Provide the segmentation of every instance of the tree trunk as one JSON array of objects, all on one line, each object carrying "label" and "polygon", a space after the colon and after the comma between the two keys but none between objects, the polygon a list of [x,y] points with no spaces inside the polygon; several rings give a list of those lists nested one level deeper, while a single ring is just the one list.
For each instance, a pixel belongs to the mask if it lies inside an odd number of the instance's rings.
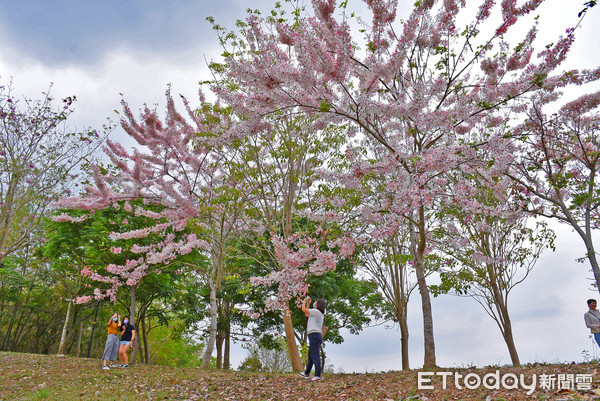
[{"label": "tree trunk", "polygon": [[[130,303],[129,318],[130,322],[136,326],[138,322],[136,320],[136,286],[132,286],[130,289]],[[136,334],[133,343],[133,347],[130,362],[132,365],[136,363],[137,355],[140,345],[140,337],[136,331]]]},{"label": "tree trunk", "polygon": [[73,322],[73,326],[71,328],[68,332],[66,340],[66,348],[64,353],[68,356],[71,352],[75,341],[75,336],[79,331],[77,328],[78,314],[79,316],[80,308],[74,304],[73,316],[72,318]]},{"label": "tree trunk", "polygon": [[436,367],[435,343],[434,339],[433,320],[431,304],[429,292],[425,277],[423,259],[426,246],[425,217],[422,205],[419,209],[418,241],[414,236],[414,231],[411,237],[416,243],[410,248],[414,248],[415,266],[415,271],[419,290],[421,297],[423,319],[424,341],[424,368],[432,368]]},{"label": "tree trunk", "polygon": [[10,222],[11,222],[13,211],[12,213],[15,193],[17,189],[19,181],[21,178],[21,174],[15,174],[11,179],[5,197],[1,211],[2,216],[1,219],[2,223],[1,227],[0,242],[0,251],[4,251],[0,253],[0,263],[3,261],[7,254],[5,251],[6,240],[8,235]]},{"label": "tree trunk", "polygon": [[[285,310],[282,311],[288,351],[293,371],[300,372],[304,370],[295,338],[294,328],[291,317],[291,313],[288,305]],[[287,196],[284,207],[284,238],[289,238],[292,234],[292,205],[296,190],[296,186],[292,177],[289,177]]]},{"label": "tree trunk", "polygon": [[57,354],[62,354],[65,345],[66,339],[66,334],[69,321],[72,303],[69,299],[66,315],[63,326],[62,332],[58,349]]},{"label": "tree trunk", "polygon": [[[0,304],[0,327],[2,326],[2,322],[4,314],[4,312],[5,298],[2,298],[2,302]],[[0,285],[0,294],[4,293],[4,282],[1,282]],[[2,266],[1,264],[0,267]]]},{"label": "tree trunk", "polygon": [[409,371],[409,350],[408,346],[409,334],[407,318],[407,308],[410,292],[405,275],[406,273],[406,267],[405,263],[400,261],[401,248],[397,241],[397,236],[394,236],[388,248],[388,259],[393,260],[389,267],[391,283],[390,288],[393,298],[389,300],[395,307],[395,311],[396,319],[399,325],[401,334],[401,349],[402,371]]},{"label": "tree trunk", "polygon": [[77,344],[76,357],[79,357],[80,355],[82,339],[83,329],[83,321],[80,321],[79,328],[78,339]]},{"label": "tree trunk", "polygon": [[212,279],[213,278],[209,278],[210,294],[210,332],[209,337],[204,354],[201,367],[207,370],[210,366],[211,359],[215,344],[216,339],[217,325],[217,313],[216,294],[216,290],[215,285]]},{"label": "tree trunk", "polygon": [[433,324],[432,311],[428,287],[426,283],[422,261],[418,261],[415,265],[415,269],[419,290],[421,297],[423,319],[424,341],[424,368],[431,368],[436,367],[435,345],[433,331]]},{"label": "tree trunk", "polygon": [[292,322],[291,315],[289,309],[285,309],[287,310],[282,311],[284,324],[286,335],[286,340],[291,363],[294,371],[300,372],[304,370],[295,339],[294,330]]},{"label": "tree trunk", "polygon": [[21,313],[18,324],[17,325],[17,329],[15,330],[13,342],[13,347],[15,350],[24,351],[24,349],[20,349],[19,345],[21,341],[21,337],[26,330],[27,328],[25,322],[28,322],[32,312],[30,310],[24,320],[24,309]]},{"label": "tree trunk", "polygon": [[24,319],[26,309],[22,307],[28,304],[34,285],[32,282],[28,289],[26,290],[27,294],[25,301],[22,305],[18,321],[16,326],[12,343],[13,345],[13,350],[17,351],[20,337],[25,330],[25,324],[24,322],[28,321],[29,316],[32,314],[30,310],[27,315],[27,319]]},{"label": "tree trunk", "polygon": [[321,365],[322,372],[325,368],[326,356],[323,345],[323,343],[321,343],[320,346]]},{"label": "tree trunk", "polygon": [[510,320],[508,320],[504,331],[503,336],[509,350],[509,355],[510,355],[513,366],[520,366],[520,362],[519,358],[514,341],[512,332],[512,328]]},{"label": "tree trunk", "polygon": [[508,311],[508,308],[503,298],[497,298],[500,294],[497,290],[494,295],[495,301],[494,305],[498,314],[498,317],[494,319],[500,328],[501,332],[509,351],[509,353],[513,366],[520,366],[520,361],[514,340],[512,330],[512,326]]},{"label": "tree trunk", "polygon": [[137,331],[135,331],[135,335],[140,337],[140,363],[148,365],[148,356],[146,353],[146,333],[145,335],[146,327],[146,316],[143,314],[146,312],[140,312],[138,319]]},{"label": "tree trunk", "polygon": [[9,351],[10,342],[10,338],[18,310],[19,306],[19,302],[15,300],[15,302],[12,315],[5,337],[3,347],[5,351]]},{"label": "tree trunk", "polygon": [[148,340],[148,334],[146,324],[146,310],[145,310],[140,319],[141,323],[141,328],[140,333],[141,341],[143,342],[144,356],[144,360],[146,364],[150,363],[149,347]]},{"label": "tree trunk", "polygon": [[226,299],[222,299],[218,304],[219,310],[219,321],[217,335],[217,368],[227,370],[230,368],[230,334],[229,334],[231,325],[230,321],[231,317],[231,304]]},{"label": "tree trunk", "polygon": [[225,347],[224,354],[223,369],[228,370],[230,369],[230,347],[231,343],[230,338],[231,324],[229,318],[226,323],[225,340]]},{"label": "tree trunk", "polygon": [[223,365],[223,351],[224,335],[222,330],[217,330],[216,341],[216,349],[217,353],[216,360],[216,365],[217,369],[222,369]]},{"label": "tree trunk", "polygon": [[583,239],[586,246],[587,253],[587,257],[590,263],[597,287],[597,289],[600,293],[600,267],[597,259],[596,254],[591,238],[591,232],[586,236],[582,236]]},{"label": "tree trunk", "polygon": [[520,366],[520,362],[513,337],[511,320],[510,319],[507,304],[505,298],[503,297],[499,287],[495,273],[493,270],[488,267],[488,275],[491,269],[493,274],[492,289],[494,301],[494,305],[498,313],[497,323],[499,324],[501,332],[508,348],[511,361],[514,366]]},{"label": "tree trunk", "polygon": [[[220,290],[223,272],[223,238],[221,237],[221,241],[217,244],[214,245],[211,251],[212,267],[208,277],[208,281],[210,290],[209,296],[210,304],[210,323],[209,336],[208,340],[202,361],[201,367],[205,369],[209,369],[212,356],[214,350],[217,336],[218,310],[217,299],[216,295],[218,290]],[[221,229],[223,226],[223,221],[221,221]],[[216,283],[214,280],[216,275]]]},{"label": "tree trunk", "polygon": [[410,370],[409,365],[409,352],[408,345],[409,335],[407,319],[406,313],[402,313],[401,311],[397,311],[398,321],[400,327],[401,337],[401,347],[402,369],[404,371]]},{"label": "tree trunk", "polygon": [[[486,264],[486,272],[488,277],[489,289],[491,290],[492,298],[487,304],[490,315],[494,318],[500,329],[508,348],[511,361],[514,366],[520,366],[520,362],[514,341],[512,331],[512,327],[507,304],[507,299],[508,293],[506,289],[506,284],[501,278],[501,273],[496,269],[499,267],[494,264]],[[489,240],[489,236],[485,236],[482,240],[482,247],[486,250],[485,253],[491,256]],[[495,307],[496,313],[493,310]]]}]

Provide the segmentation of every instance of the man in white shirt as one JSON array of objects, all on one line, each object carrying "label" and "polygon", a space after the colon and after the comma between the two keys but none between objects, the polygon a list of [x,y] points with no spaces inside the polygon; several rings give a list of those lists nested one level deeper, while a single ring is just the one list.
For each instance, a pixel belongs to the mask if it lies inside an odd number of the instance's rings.
[{"label": "man in white shirt", "polygon": [[597,301],[594,299],[589,299],[587,302],[589,309],[584,315],[584,320],[587,327],[590,328],[591,332],[594,336],[595,341],[596,341],[600,347],[600,311],[597,310]]}]

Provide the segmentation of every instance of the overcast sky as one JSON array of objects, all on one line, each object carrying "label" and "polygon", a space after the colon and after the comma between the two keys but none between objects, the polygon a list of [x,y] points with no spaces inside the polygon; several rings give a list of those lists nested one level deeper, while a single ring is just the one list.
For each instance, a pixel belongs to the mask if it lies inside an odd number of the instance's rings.
[{"label": "overcast sky", "polygon": [[[71,123],[77,127],[90,126],[97,128],[109,117],[114,118],[122,93],[133,109],[140,108],[144,103],[164,105],[164,90],[171,84],[174,91],[195,100],[199,81],[209,79],[205,63],[220,53],[216,36],[205,18],[213,15],[219,24],[232,29],[236,19],[244,18],[247,7],[269,11],[275,1],[263,0],[169,0],[110,1],[106,0],[33,0],[15,1],[1,0],[0,5],[0,84],[7,84],[12,77],[16,93],[36,98],[54,82],[52,91],[55,96],[77,95],[78,101]],[[582,361],[582,351],[600,354],[591,341],[582,317],[587,308],[584,300],[598,294],[591,291],[589,265],[576,263],[575,259],[585,255],[581,239],[563,226],[558,232],[556,253],[546,253],[526,282],[515,289],[509,301],[517,349],[523,363],[536,362]],[[497,326],[472,299],[443,296],[433,300],[434,324],[438,365],[447,367],[510,364],[510,358]],[[346,372],[397,370],[401,368],[399,330],[379,327],[367,329],[358,336],[348,335],[343,345],[327,345],[328,362]],[[577,34],[577,41],[564,68],[593,68],[600,65],[600,5],[589,12]],[[547,0],[540,12],[540,40],[553,37],[575,23],[584,0]],[[419,298],[416,292],[410,305],[410,358],[412,368],[422,365],[422,329]],[[245,355],[236,345],[232,364],[236,368]],[[400,16],[407,17],[405,11],[412,1],[401,1]],[[116,129],[111,138],[122,139],[123,133]]]}]

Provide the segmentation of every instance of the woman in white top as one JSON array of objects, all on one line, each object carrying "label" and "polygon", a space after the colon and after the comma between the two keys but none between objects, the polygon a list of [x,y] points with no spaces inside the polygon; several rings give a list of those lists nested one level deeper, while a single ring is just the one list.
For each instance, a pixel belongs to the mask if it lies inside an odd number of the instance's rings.
[{"label": "woman in white top", "polygon": [[310,298],[307,297],[303,302],[301,308],[305,315],[308,319],[307,328],[309,343],[308,362],[305,371],[299,374],[303,377],[308,378],[313,366],[315,367],[315,375],[312,379],[312,381],[317,381],[322,380],[322,371],[320,355],[320,346],[322,343],[324,313],[326,304],[324,299],[318,299],[309,310]]}]

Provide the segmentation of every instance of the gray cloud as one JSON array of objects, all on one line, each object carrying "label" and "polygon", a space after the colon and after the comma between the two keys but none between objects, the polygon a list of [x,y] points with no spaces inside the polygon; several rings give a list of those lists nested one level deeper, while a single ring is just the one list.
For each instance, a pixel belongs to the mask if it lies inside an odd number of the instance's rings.
[{"label": "gray cloud", "polygon": [[58,0],[54,1],[18,1],[4,2],[0,11],[0,28],[3,45],[12,47],[20,54],[33,58],[47,65],[94,63],[116,48],[126,49],[131,52],[175,59],[180,62],[190,55],[217,41],[209,23],[204,19],[208,16],[213,16],[219,21],[231,22],[237,18],[243,17],[245,8],[257,2],[227,0],[219,1],[206,1],[174,0],[170,1],[150,0],[117,1],[111,0],[79,1],[75,0]]}]

